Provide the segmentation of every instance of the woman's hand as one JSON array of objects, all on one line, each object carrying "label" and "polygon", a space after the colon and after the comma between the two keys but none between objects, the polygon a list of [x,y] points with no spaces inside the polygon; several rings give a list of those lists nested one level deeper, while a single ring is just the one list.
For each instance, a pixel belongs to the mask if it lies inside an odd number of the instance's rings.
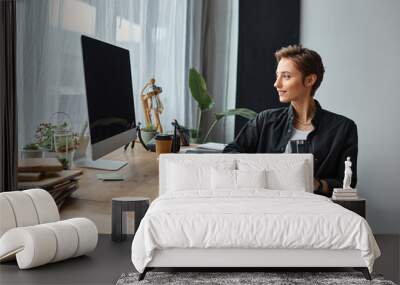
[{"label": "woman's hand", "polygon": [[[314,186],[314,190],[321,189],[322,193],[327,194],[329,194],[329,188],[327,182],[325,180],[315,179],[315,177],[313,182]],[[322,188],[321,186],[322,184]]]},{"label": "woman's hand", "polygon": [[315,190],[319,188],[321,183],[320,182],[319,180],[314,178],[313,185],[314,183],[314,188],[313,189]]}]

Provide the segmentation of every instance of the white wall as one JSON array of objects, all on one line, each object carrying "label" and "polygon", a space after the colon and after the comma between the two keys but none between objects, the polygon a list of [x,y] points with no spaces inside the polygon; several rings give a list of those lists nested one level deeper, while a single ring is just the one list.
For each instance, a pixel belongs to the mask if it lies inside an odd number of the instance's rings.
[{"label": "white wall", "polygon": [[322,56],[326,69],[325,78],[316,96],[323,108],[348,116],[355,121],[358,127],[359,143],[359,162],[358,166],[359,180],[357,187],[361,195],[367,199],[367,219],[375,233],[400,233],[400,88],[400,0],[378,0],[326,0],[322,1],[310,0],[303,0],[301,16],[301,43],[306,47],[316,50]]}]

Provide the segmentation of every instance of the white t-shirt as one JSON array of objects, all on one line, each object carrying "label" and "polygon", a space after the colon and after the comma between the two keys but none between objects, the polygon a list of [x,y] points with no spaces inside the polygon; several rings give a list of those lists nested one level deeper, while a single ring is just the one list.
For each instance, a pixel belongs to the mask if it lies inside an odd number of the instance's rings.
[{"label": "white t-shirt", "polygon": [[[308,135],[312,130],[306,131],[301,130],[294,128],[293,127],[293,132],[291,137],[286,147],[285,152],[286,153],[293,153],[290,142],[293,141],[304,140],[304,141],[306,140]],[[298,153],[298,151],[294,151],[294,153]]]}]

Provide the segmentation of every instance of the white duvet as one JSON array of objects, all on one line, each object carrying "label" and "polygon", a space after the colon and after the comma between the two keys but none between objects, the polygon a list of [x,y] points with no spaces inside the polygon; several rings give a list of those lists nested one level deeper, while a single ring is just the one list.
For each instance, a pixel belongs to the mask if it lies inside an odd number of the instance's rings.
[{"label": "white duvet", "polygon": [[359,249],[367,267],[372,272],[374,260],[380,256],[380,252],[369,226],[365,219],[354,213],[332,202],[328,198],[306,192],[292,191],[278,191],[249,189],[240,191],[211,193],[194,191],[184,191],[167,193],[154,200],[142,221],[134,238],[132,246],[132,261],[136,269],[141,273],[151,260],[155,249],[176,248],[260,248],[321,249]]}]

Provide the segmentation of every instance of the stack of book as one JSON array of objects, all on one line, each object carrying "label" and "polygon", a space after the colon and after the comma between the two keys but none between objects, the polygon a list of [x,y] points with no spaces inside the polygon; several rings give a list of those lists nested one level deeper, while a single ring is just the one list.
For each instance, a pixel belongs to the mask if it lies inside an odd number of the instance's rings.
[{"label": "stack of book", "polygon": [[358,194],[356,189],[350,189],[334,188],[332,196],[332,199],[339,200],[350,200],[359,199]]},{"label": "stack of book", "polygon": [[55,158],[30,158],[30,159],[19,160],[18,171],[18,188],[21,190],[33,188],[40,188],[48,191],[54,199],[59,209],[60,209],[68,197],[70,197],[73,192],[77,190],[78,186],[78,177],[83,173],[82,170],[64,170],[60,162]]},{"label": "stack of book", "polygon": [[51,186],[47,189],[46,189],[53,197],[59,209],[60,209],[68,197],[70,197],[72,193],[76,191],[78,188],[78,179],[76,178],[68,178],[63,181]]}]

